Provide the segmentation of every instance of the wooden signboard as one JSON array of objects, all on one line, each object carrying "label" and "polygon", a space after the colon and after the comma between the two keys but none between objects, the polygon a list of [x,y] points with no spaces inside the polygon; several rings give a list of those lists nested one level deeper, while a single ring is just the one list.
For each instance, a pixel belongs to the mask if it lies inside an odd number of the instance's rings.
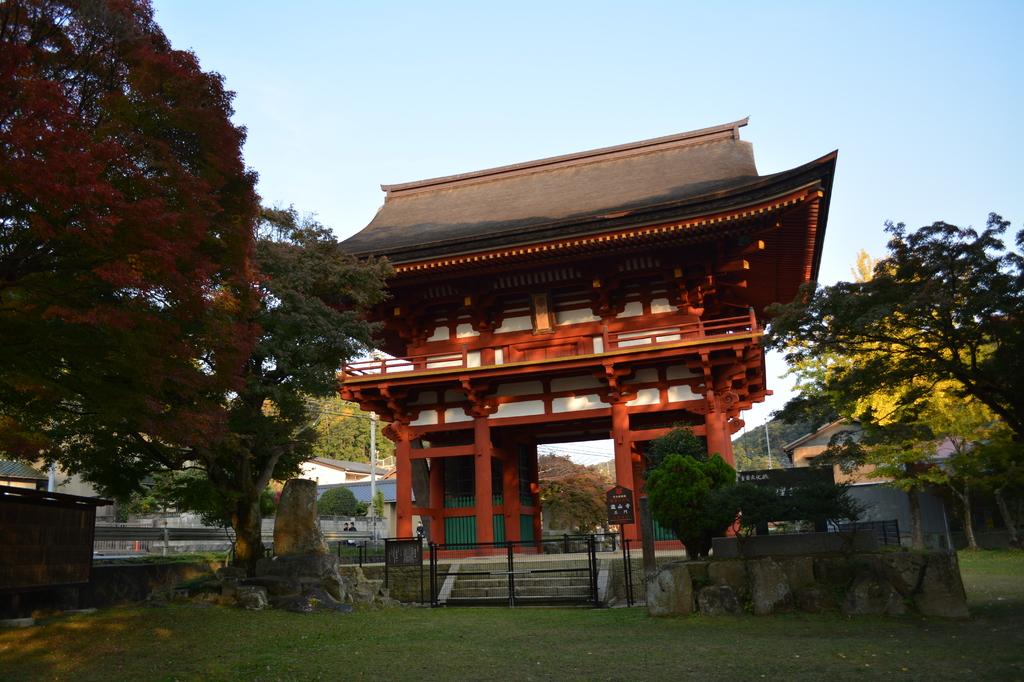
[{"label": "wooden signboard", "polygon": [[760,486],[786,490],[799,489],[800,486],[815,483],[834,483],[834,471],[832,466],[818,466],[814,467],[797,467],[785,469],[770,469],[739,472],[737,476],[738,483],[750,483]]},{"label": "wooden signboard", "polygon": [[10,487],[0,487],[0,592],[16,592],[50,587],[81,585],[89,582],[91,574],[96,506],[109,504],[109,501]]},{"label": "wooden signboard", "polygon": [[633,498],[633,493],[631,490],[621,486],[616,486],[606,492],[606,501],[609,524],[631,524],[635,523],[635,518]]},{"label": "wooden signboard", "polygon": [[386,566],[392,567],[413,566],[422,566],[423,551],[421,539],[393,539],[387,538],[385,541],[385,554]]}]

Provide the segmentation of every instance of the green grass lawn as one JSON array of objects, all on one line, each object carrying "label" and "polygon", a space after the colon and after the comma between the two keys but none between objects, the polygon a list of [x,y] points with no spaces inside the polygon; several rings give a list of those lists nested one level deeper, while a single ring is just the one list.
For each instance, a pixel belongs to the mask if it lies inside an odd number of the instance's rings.
[{"label": "green grass lawn", "polygon": [[874,679],[883,676],[899,679],[1024,679],[1024,552],[987,552],[960,555],[973,616],[968,622],[916,618],[894,619],[799,615],[728,618],[686,617],[651,620],[643,609],[439,609],[409,608],[359,612],[348,616],[302,615],[271,611],[251,613],[231,608],[185,606],[118,608],[94,614],[58,618],[35,628],[0,632],[0,680],[54,679],[97,680],[142,679],[226,679],[533,680],[548,679],[653,680],[688,678],[744,680],[751,679]]}]

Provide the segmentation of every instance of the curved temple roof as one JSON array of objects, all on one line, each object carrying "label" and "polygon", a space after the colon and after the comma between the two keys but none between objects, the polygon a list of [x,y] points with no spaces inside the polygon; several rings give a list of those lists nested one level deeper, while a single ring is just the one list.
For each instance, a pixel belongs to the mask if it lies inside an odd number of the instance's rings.
[{"label": "curved temple roof", "polygon": [[790,186],[817,179],[830,186],[834,154],[792,170],[767,176],[758,176],[750,143],[739,139],[739,129],[749,121],[744,119],[712,128],[464,174],[382,187],[388,193],[383,206],[368,226],[342,244],[351,253],[362,256],[385,255],[397,264],[604,231],[609,222],[619,223],[623,217],[636,225],[670,214],[675,216],[707,206],[741,205],[743,197],[764,198],[782,185]]}]

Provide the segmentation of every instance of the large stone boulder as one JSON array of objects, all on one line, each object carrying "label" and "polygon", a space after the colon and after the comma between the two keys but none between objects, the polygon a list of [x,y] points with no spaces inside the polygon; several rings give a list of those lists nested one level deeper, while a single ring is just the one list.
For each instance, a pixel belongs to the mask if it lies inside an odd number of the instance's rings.
[{"label": "large stone boulder", "polygon": [[301,479],[290,479],[285,483],[277,509],[274,532],[274,552],[278,557],[296,554],[326,554],[328,550],[319,527],[317,508],[317,483],[311,480]]},{"label": "large stone boulder", "polygon": [[903,598],[886,578],[874,571],[866,570],[857,575],[847,592],[841,606],[842,612],[846,615],[902,615],[907,611]]},{"label": "large stone boulder", "polygon": [[686,562],[672,562],[662,567],[647,579],[646,592],[646,598],[649,614],[653,616],[661,616],[687,614],[693,613],[693,598],[692,583]]},{"label": "large stone boulder", "polygon": [[749,595],[747,569],[745,560],[714,560],[709,562],[706,568],[707,575],[712,584],[730,587],[738,599],[743,599]]},{"label": "large stone boulder", "polygon": [[236,593],[236,597],[238,605],[249,610],[261,610],[265,608],[269,605],[268,597],[266,589],[259,586],[243,585],[237,587]]},{"label": "large stone boulder", "polygon": [[763,558],[748,561],[747,566],[754,613],[758,615],[769,615],[790,606],[792,602],[792,592],[783,566],[772,558]]},{"label": "large stone boulder", "polygon": [[901,551],[886,553],[879,555],[879,565],[886,578],[902,596],[911,596],[920,589],[925,567],[928,562],[928,555],[918,552]]},{"label": "large stone boulder", "polygon": [[276,556],[270,559],[261,559],[257,564],[255,576],[249,582],[262,584],[279,596],[301,593],[304,585],[318,583],[339,602],[345,601],[347,596],[343,582],[339,573],[339,559],[332,554],[305,554]]},{"label": "large stone boulder", "polygon": [[794,590],[794,601],[798,610],[808,613],[819,613],[833,611],[837,609],[837,600],[833,591],[821,585],[811,584]]},{"label": "large stone boulder", "polygon": [[703,615],[711,616],[732,615],[742,615],[742,608],[732,588],[726,585],[709,585],[698,590],[697,601],[699,612]]},{"label": "large stone boulder", "polygon": [[398,602],[390,597],[387,589],[383,587],[383,581],[379,579],[371,579],[367,577],[361,566],[340,566],[342,580],[347,596],[347,603],[381,606],[395,606]]},{"label": "large stone boulder", "polygon": [[922,615],[955,618],[965,618],[969,616],[964,589],[956,555],[952,554],[933,553],[927,556],[927,560],[918,590],[913,597],[914,605]]}]

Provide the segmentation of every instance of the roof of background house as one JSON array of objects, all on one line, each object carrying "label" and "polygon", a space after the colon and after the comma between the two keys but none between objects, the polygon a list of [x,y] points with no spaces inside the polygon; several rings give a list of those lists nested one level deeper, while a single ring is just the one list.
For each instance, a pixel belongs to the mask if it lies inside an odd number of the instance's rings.
[{"label": "roof of background house", "polygon": [[[371,501],[370,489],[371,485],[369,481],[361,481],[336,484],[318,485],[317,490],[318,499],[326,490],[341,487],[347,488],[352,491],[355,496],[357,501],[367,503]],[[397,498],[396,495],[396,482],[394,479],[377,481],[376,488],[383,494],[385,503],[395,503]]]},{"label": "roof of background house", "polygon": [[48,478],[47,474],[41,473],[28,464],[20,461],[0,460],[0,478],[15,478],[35,480],[45,480]]},{"label": "roof of background house", "polygon": [[836,427],[846,425],[850,431],[859,429],[859,424],[856,422],[849,422],[844,418],[839,419],[824,425],[816,430],[782,446],[783,451],[792,456],[793,450],[827,431]]},{"label": "roof of background house", "polygon": [[632,223],[657,221],[666,210],[674,216],[689,213],[701,215],[771,196],[816,179],[830,186],[836,153],[788,171],[760,177],[756,170],[751,143],[739,139],[739,128],[747,124],[748,118],[718,126],[658,138],[462,174],[382,187],[387,193],[384,204],[367,227],[343,242],[344,249],[356,255],[386,255],[395,263],[467,253],[496,247],[532,243],[540,240],[607,231],[607,220],[627,217]]},{"label": "roof of background house", "polygon": [[[361,473],[369,475],[371,472],[371,465],[366,462],[359,462],[333,459],[329,458],[318,457],[309,461],[318,464],[339,470],[357,473]],[[378,466],[376,469],[378,475],[382,475],[389,470]]]}]

